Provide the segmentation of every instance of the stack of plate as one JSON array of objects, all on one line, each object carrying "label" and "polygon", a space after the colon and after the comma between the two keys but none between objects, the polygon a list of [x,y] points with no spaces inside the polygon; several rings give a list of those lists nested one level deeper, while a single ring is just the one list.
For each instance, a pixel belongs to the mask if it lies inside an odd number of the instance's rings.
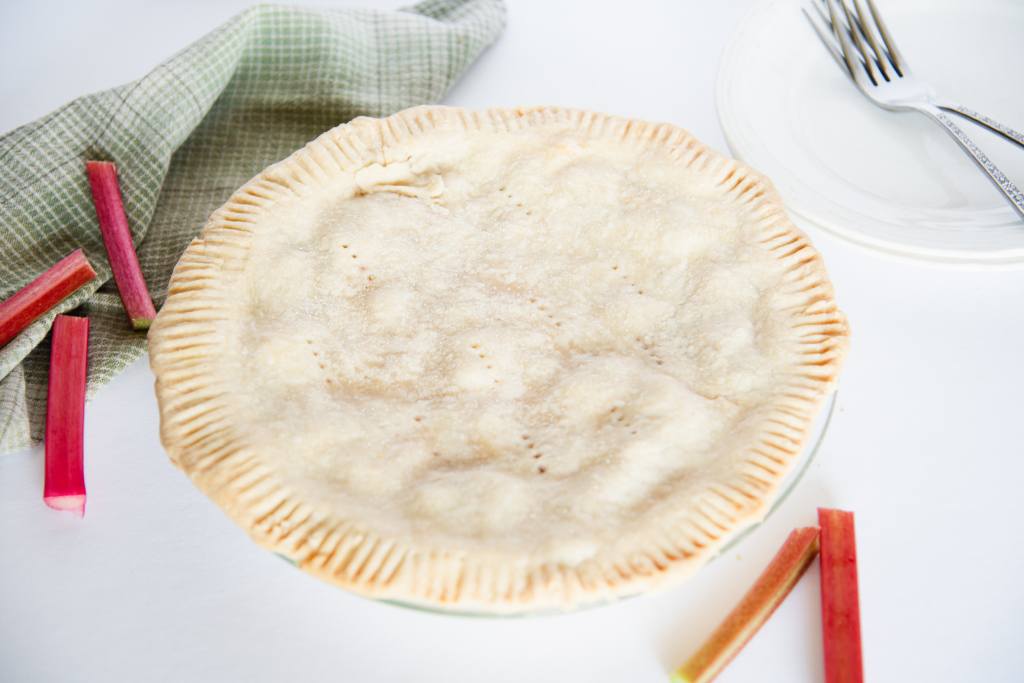
[{"label": "stack of plate", "polygon": [[[861,95],[827,55],[794,1],[771,1],[760,4],[745,18],[723,55],[717,89],[717,106],[722,127],[733,154],[773,179],[796,221],[823,228],[861,245],[893,254],[952,264],[992,266],[1024,265],[1024,223],[943,130],[919,114],[884,112]],[[1024,61],[1024,3],[994,0],[965,3],[948,0],[914,0],[880,7],[916,77],[933,85],[942,97],[983,113],[1018,130],[1024,129],[1024,90],[1020,86],[1019,67]],[[1018,186],[1024,186],[1024,150],[966,121],[961,126]]]}]

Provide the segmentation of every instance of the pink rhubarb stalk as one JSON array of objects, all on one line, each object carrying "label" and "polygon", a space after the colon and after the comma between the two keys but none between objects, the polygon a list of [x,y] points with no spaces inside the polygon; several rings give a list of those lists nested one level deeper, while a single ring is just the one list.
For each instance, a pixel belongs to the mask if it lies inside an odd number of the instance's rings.
[{"label": "pink rhubarb stalk", "polygon": [[84,517],[86,497],[83,466],[84,409],[86,384],[89,318],[58,315],[52,327],[51,350],[45,431],[45,469],[44,502],[53,509],[72,511]]},{"label": "pink rhubarb stalk", "polygon": [[811,527],[794,530],[768,566],[741,600],[695,654],[672,674],[672,682],[677,683],[706,683],[714,679],[756,633],[786,597],[818,553],[818,528]]},{"label": "pink rhubarb stalk", "polygon": [[156,314],[154,306],[142,275],[123,204],[115,166],[112,162],[88,161],[86,166],[99,224],[111,268],[124,306],[134,329],[148,329]]},{"label": "pink rhubarb stalk", "polygon": [[10,297],[0,303],[0,347],[4,346],[30,324],[85,284],[95,278],[96,274],[80,248],[69,254]]},{"label": "pink rhubarb stalk", "polygon": [[853,513],[835,509],[818,509],[821,538],[821,590],[825,677],[826,683],[861,683],[863,679],[857,564]]}]

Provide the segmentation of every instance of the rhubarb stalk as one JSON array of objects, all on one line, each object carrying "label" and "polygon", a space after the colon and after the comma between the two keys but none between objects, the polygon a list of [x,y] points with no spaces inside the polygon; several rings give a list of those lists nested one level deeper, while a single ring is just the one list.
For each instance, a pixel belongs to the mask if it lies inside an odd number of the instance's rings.
[{"label": "rhubarb stalk", "polygon": [[29,325],[85,284],[95,278],[96,274],[80,248],[69,254],[10,297],[0,303],[0,347],[5,345]]},{"label": "rhubarb stalk", "polygon": [[856,550],[853,513],[834,509],[818,509],[821,534],[821,590],[825,677],[826,683],[861,683],[863,679]]},{"label": "rhubarb stalk", "polygon": [[99,225],[113,275],[125,309],[131,321],[133,328],[139,330],[148,329],[156,314],[154,306],[141,271],[124,208],[115,166],[112,162],[88,161],[86,166]]},{"label": "rhubarb stalk", "polygon": [[754,635],[782,602],[805,571],[818,552],[818,528],[811,527],[797,529],[791,532],[785,543],[755,583],[696,653],[672,674],[673,683],[706,683],[714,679]]},{"label": "rhubarb stalk", "polygon": [[84,412],[89,328],[89,318],[58,315],[52,327],[51,350],[45,431],[45,469],[44,502],[53,509],[72,511],[84,517],[86,497],[83,467]]}]

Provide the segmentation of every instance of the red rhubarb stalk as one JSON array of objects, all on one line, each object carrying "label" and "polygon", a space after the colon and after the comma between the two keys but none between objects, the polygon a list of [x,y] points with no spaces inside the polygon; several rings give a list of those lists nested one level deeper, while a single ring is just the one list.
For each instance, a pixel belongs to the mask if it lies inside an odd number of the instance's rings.
[{"label": "red rhubarb stalk", "polygon": [[0,303],[0,347],[6,344],[30,324],[96,276],[95,272],[79,248],[59,261],[9,298]]},{"label": "red rhubarb stalk", "polygon": [[89,318],[60,315],[55,318],[52,330],[45,438],[45,469],[44,502],[53,509],[72,511],[84,517],[86,497],[83,467],[84,408],[86,383]]},{"label": "red rhubarb stalk", "polygon": [[818,528],[811,527],[797,529],[791,532],[785,543],[755,583],[696,653],[672,674],[672,682],[677,683],[706,683],[714,679],[748,642],[786,597],[818,553]]},{"label": "red rhubarb stalk", "polygon": [[99,225],[111,268],[124,306],[134,329],[148,329],[156,314],[154,306],[141,271],[124,208],[115,166],[112,162],[88,161],[86,166]]},{"label": "red rhubarb stalk", "polygon": [[834,509],[818,509],[821,534],[821,590],[825,677],[826,683],[862,683],[863,677],[856,551],[853,513]]}]

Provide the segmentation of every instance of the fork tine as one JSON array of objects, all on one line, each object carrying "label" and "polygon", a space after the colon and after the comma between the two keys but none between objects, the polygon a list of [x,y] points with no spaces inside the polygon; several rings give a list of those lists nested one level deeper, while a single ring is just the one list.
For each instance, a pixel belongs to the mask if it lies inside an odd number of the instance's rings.
[{"label": "fork tine", "polygon": [[[820,2],[812,2],[812,6],[813,6],[827,27],[828,26],[830,31],[834,29],[830,19],[826,16],[821,8],[823,6],[827,7],[827,0],[820,0]],[[863,36],[868,37],[858,17],[854,17],[854,22],[857,28]],[[843,26],[852,40],[853,36],[853,28],[848,26]],[[872,57],[877,65],[878,61],[877,57]]]},{"label": "fork tine", "polygon": [[856,17],[855,21],[860,33],[864,36],[871,48],[874,52],[875,56],[874,60],[881,72],[883,78],[887,81],[891,80],[887,66],[889,63],[887,54],[881,49],[875,38],[875,31],[863,11],[861,0],[852,0],[856,11]]},{"label": "fork tine", "polygon": [[[814,30],[820,40],[829,53],[843,72],[849,74],[849,69],[834,41],[834,37],[830,28],[824,28],[829,25],[826,20],[822,26],[805,8],[801,8],[801,10]],[[824,21],[824,17],[817,5],[812,5],[817,11]]]},{"label": "fork tine", "polygon": [[849,72],[857,84],[862,88],[870,87],[871,83],[867,81],[864,69],[860,68],[858,56],[838,18],[835,6],[835,0],[825,0],[830,14],[833,31],[841,47],[842,53]]},{"label": "fork tine", "polygon": [[876,69],[872,56],[865,47],[860,35],[860,31],[857,30],[855,20],[849,6],[847,0],[839,0],[846,18],[846,28],[848,29],[853,40],[853,43],[863,60],[864,65],[873,84],[877,85],[882,79],[880,74],[876,74]]},{"label": "fork tine", "polygon": [[890,60],[901,77],[906,75],[909,69],[906,62],[895,43],[873,0],[866,0],[876,28],[881,36],[889,55]]},{"label": "fork tine", "polygon": [[[828,5],[827,0],[820,0],[820,2],[811,0],[810,5],[815,11],[820,20],[820,25],[829,38],[828,43],[836,56],[842,61],[842,56],[839,52],[835,33],[835,29],[829,16],[827,16],[822,8],[823,6],[827,9]],[[842,67],[847,68],[844,61]],[[850,35],[847,29],[840,30],[847,30],[847,35]],[[863,65],[863,60],[859,58]]]}]

